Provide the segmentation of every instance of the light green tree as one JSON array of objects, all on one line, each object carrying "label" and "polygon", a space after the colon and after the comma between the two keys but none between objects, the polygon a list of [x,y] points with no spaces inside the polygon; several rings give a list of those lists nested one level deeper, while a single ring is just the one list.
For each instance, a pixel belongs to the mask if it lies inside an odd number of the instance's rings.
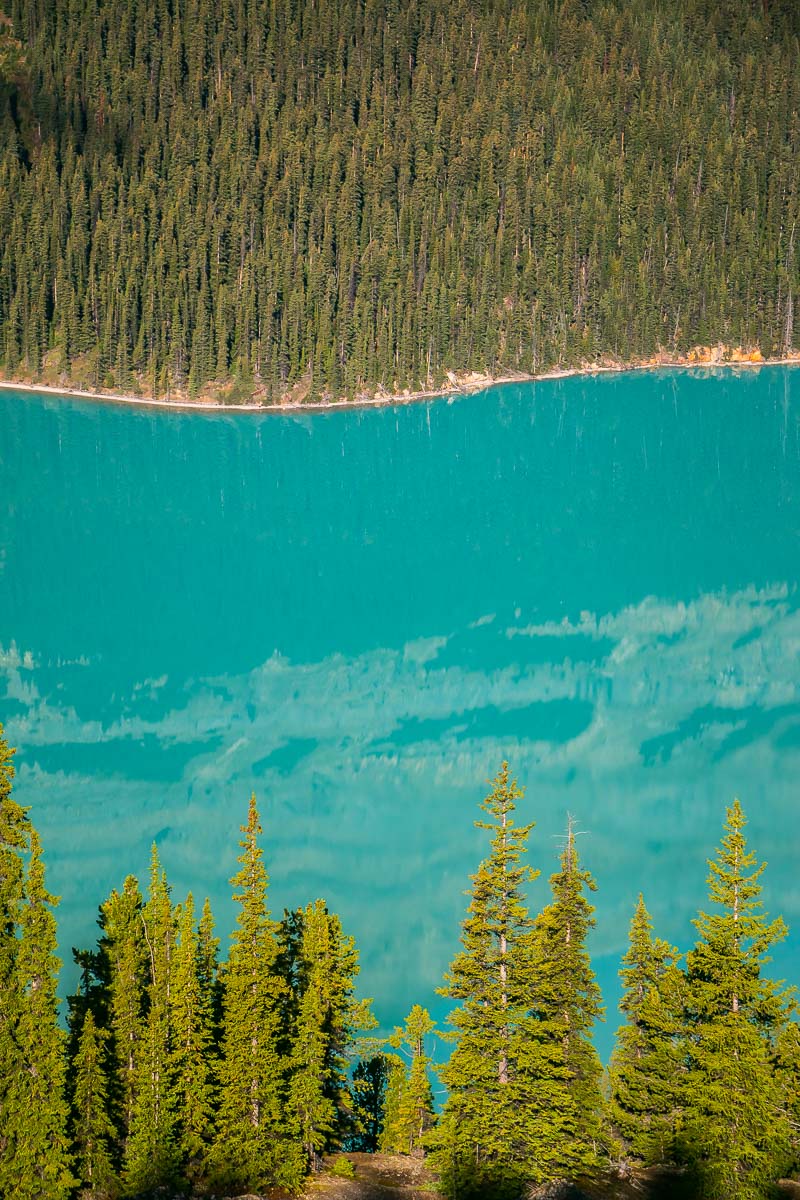
[{"label": "light green tree", "polygon": [[782,918],[769,921],[762,908],[760,879],[766,864],[756,865],[756,855],[747,849],[744,831],[746,820],[738,799],[727,811],[724,835],[715,859],[709,861],[709,898],[714,907],[711,913],[701,912],[695,922],[700,937],[687,959],[689,1021],[687,1099],[687,1149],[702,1180],[704,1195],[719,1200],[755,1200],[764,1196],[777,1176],[791,1139],[784,1092],[774,1066],[774,1046],[793,1003],[790,994],[761,974],[772,947],[787,934]]},{"label": "light green tree", "polygon": [[23,902],[19,911],[15,996],[16,1020],[13,1034],[18,1057],[4,1114],[5,1136],[11,1138],[11,1158],[5,1180],[13,1185],[1,1194],[13,1195],[16,1200],[67,1200],[75,1181],[71,1174],[66,1125],[68,1109],[65,1094],[65,1035],[58,1022],[57,980],[60,963],[56,956],[56,922],[52,911],[58,900],[47,891],[38,833],[30,827],[30,854]]},{"label": "light green tree", "polygon": [[173,988],[175,945],[175,920],[167,882],[154,845],[152,852],[148,901],[140,911],[146,952],[146,1007],[135,1066],[135,1082],[130,1125],[123,1166],[123,1175],[126,1194],[135,1196],[155,1188],[173,1186],[179,1177],[179,1157],[176,1142],[177,1100],[174,1085],[170,999]]},{"label": "light green tree", "polygon": [[469,904],[461,935],[462,948],[451,965],[440,993],[458,1002],[451,1015],[453,1052],[439,1072],[448,1095],[432,1144],[445,1189],[451,1194],[480,1193],[488,1188],[500,1194],[505,1187],[517,1192],[520,1182],[520,1128],[526,1119],[520,1108],[519,1026],[524,1014],[526,943],[532,928],[522,886],[535,875],[521,861],[532,824],[516,827],[513,816],[517,802],[523,795],[504,761],[481,807],[490,819],[475,822],[491,836],[489,854],[473,877]]},{"label": "light green tree", "polygon": [[277,945],[274,925],[267,906],[268,879],[258,841],[261,828],[254,794],[250,800],[247,824],[242,827],[240,870],[233,879],[240,910],[224,975],[224,1001],[219,1110],[216,1137],[212,1153],[214,1183],[221,1187],[255,1190],[277,1183],[296,1187],[303,1174],[303,1153],[299,1135],[287,1126],[285,1110],[285,1076],[287,1063],[279,1056],[279,1004],[286,986],[276,972]]},{"label": "light green tree", "polygon": [[108,1114],[109,1102],[105,1056],[106,1033],[96,1025],[92,1010],[88,1008],[83,1019],[73,1064],[74,1077],[73,1096],[72,1134],[75,1153],[75,1172],[81,1186],[80,1195],[83,1200],[112,1200],[118,1193],[118,1183],[113,1170],[111,1153],[116,1131]]},{"label": "light green tree", "polygon": [[357,953],[353,939],[343,935],[339,918],[328,911],[324,901],[318,900],[298,913],[300,966],[295,975],[295,982],[300,991],[289,1066],[288,1113],[299,1130],[309,1165],[316,1170],[321,1166],[321,1153],[339,1148],[349,1105],[349,1090],[347,1084],[348,1050],[357,1030],[373,1027],[368,1002],[360,1002],[355,999],[354,984],[359,969]]},{"label": "light green tree", "polygon": [[399,1093],[391,1121],[387,1120],[384,1130],[384,1148],[393,1152],[413,1154],[422,1152],[427,1134],[435,1122],[433,1096],[429,1073],[432,1066],[432,1060],[426,1052],[425,1039],[435,1031],[436,1027],[427,1010],[416,1004],[409,1014],[403,1027],[396,1027],[388,1043],[407,1058],[408,1066],[404,1070]]},{"label": "light green tree", "polygon": [[212,1009],[214,972],[208,963],[210,907],[204,906],[201,924],[205,923],[203,943],[196,927],[193,898],[190,892],[180,914],[172,983],[169,998],[172,1039],[171,1067],[177,1119],[179,1153],[187,1179],[194,1184],[203,1178],[208,1148],[213,1136],[216,1062]]},{"label": "light green tree", "polygon": [[615,1131],[621,1136],[626,1156],[648,1165],[670,1162],[674,1154],[676,1134],[680,1126],[685,1078],[685,980],[678,966],[678,950],[654,936],[651,918],[640,895],[630,928],[630,940],[620,973],[624,990],[620,1008],[626,1020],[618,1031],[610,1068],[610,1115]]},{"label": "light green tree", "polygon": [[589,872],[581,867],[573,826],[570,820],[558,871],[551,876],[552,901],[537,918],[527,941],[528,953],[525,1000],[527,1015],[521,1029],[521,1059],[527,1091],[524,1103],[526,1125],[522,1133],[528,1176],[534,1179],[570,1178],[596,1168],[606,1138],[601,1084],[602,1068],[590,1036],[594,1023],[604,1013],[598,988],[586,946],[587,934],[594,927],[593,909],[584,892],[597,888]]}]

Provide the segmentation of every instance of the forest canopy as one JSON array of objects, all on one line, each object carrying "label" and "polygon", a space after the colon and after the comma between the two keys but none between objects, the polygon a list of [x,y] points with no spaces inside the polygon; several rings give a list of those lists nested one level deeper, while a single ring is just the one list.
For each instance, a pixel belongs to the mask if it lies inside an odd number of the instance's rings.
[{"label": "forest canopy", "polygon": [[52,379],[161,394],[233,382],[241,397],[277,398],[294,387],[311,398],[443,381],[448,371],[533,371],[612,356],[619,361],[717,341],[781,355],[793,345],[800,136],[799,10],[794,0],[496,0],[478,5],[461,0],[5,0],[11,23],[0,26],[0,364],[5,377]]}]

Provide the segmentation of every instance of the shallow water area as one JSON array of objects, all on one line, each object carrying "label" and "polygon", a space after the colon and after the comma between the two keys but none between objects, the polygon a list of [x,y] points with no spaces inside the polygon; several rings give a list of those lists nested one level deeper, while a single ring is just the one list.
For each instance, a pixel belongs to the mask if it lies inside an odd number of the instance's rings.
[{"label": "shallow water area", "polygon": [[456,946],[468,879],[484,847],[472,823],[489,778],[505,756],[527,790],[519,820],[536,820],[529,859],[543,874],[530,890],[533,907],[544,905],[568,811],[576,818],[583,858],[597,879],[597,927],[591,946],[609,1013],[597,1040],[605,1055],[616,1024],[617,972],[636,895],[643,890],[660,934],[688,949],[692,917],[706,898],[706,858],[719,842],[725,806],[738,794],[750,819],[749,841],[769,866],[764,878],[767,907],[783,913],[794,931],[775,955],[774,974],[797,977],[800,889],[797,880],[800,653],[800,370],[769,366],[756,371],[658,371],[508,385],[457,400],[306,415],[173,413],[0,391],[0,718],[17,753],[17,793],[42,833],[51,888],[62,896],[59,917],[63,953],[94,940],[97,904],[130,871],[145,879],[150,845],[155,839],[176,895],[210,896],[224,941],[235,917],[229,886],[249,792],[259,795],[274,912],[324,895],[362,949],[362,986],[384,1027],[400,1021],[414,1001],[445,1011],[433,994]]}]

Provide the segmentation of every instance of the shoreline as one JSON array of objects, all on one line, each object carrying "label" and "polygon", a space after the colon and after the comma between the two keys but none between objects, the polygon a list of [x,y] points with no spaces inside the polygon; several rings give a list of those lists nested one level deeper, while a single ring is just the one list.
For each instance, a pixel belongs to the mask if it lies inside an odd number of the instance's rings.
[{"label": "shoreline", "polygon": [[800,351],[789,356],[765,359],[760,357],[657,357],[648,360],[625,363],[606,362],[577,367],[557,368],[541,373],[520,372],[494,377],[476,373],[450,374],[448,384],[438,388],[390,393],[363,394],[351,399],[339,399],[308,402],[289,399],[270,404],[250,403],[229,403],[210,399],[156,398],[132,394],[85,390],[73,387],[0,379],[0,390],[25,392],[30,394],[91,401],[97,403],[119,404],[191,412],[240,412],[254,414],[290,414],[351,409],[390,407],[436,399],[454,399],[499,387],[522,383],[545,382],[582,376],[674,369],[689,370],[750,370],[773,366],[800,366]]}]

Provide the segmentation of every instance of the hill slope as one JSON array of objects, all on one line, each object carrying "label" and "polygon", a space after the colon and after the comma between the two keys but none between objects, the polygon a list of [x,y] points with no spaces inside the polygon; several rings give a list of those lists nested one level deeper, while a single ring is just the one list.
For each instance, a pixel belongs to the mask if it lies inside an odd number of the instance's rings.
[{"label": "hill slope", "polygon": [[0,372],[155,393],[208,391],[211,382],[227,383],[234,396],[353,394],[358,388],[440,382],[447,370],[532,371],[608,354],[623,358],[719,340],[779,353],[792,346],[798,273],[800,78],[796,68],[800,11],[793,0],[743,4],[738,0],[486,0],[131,0],[10,0],[14,35],[25,52],[0,56]]}]

